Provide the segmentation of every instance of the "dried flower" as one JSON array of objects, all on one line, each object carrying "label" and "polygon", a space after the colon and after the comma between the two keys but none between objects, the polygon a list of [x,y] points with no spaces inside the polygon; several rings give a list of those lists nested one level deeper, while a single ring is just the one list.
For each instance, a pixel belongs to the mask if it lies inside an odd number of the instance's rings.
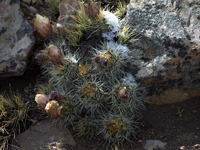
[{"label": "dried flower", "polygon": [[44,110],[46,106],[46,105],[49,101],[49,99],[47,95],[43,94],[37,94],[35,97],[35,102],[36,100],[37,106],[40,108],[38,109]]},{"label": "dried flower", "polygon": [[85,75],[91,70],[88,66],[87,63],[86,65],[81,66],[78,68],[80,75]]},{"label": "dried flower", "polygon": [[113,119],[109,121],[108,124],[107,128],[109,132],[110,136],[116,136],[120,134],[123,130],[124,123],[121,119],[117,120],[118,119]]},{"label": "dried flower", "polygon": [[91,84],[86,85],[82,90],[83,94],[83,95],[90,98],[94,95],[96,91],[96,87]]},{"label": "dried flower", "polygon": [[46,112],[48,116],[49,116],[54,119],[56,119],[60,117],[61,113],[62,106],[59,106],[59,105],[58,101],[52,100],[53,101],[49,101],[46,106],[45,109]]},{"label": "dried flower", "polygon": [[52,44],[50,45],[49,46],[47,49],[49,59],[53,62],[58,62],[62,56],[62,53],[60,49],[56,46]]},{"label": "dried flower", "polygon": [[108,58],[101,57],[97,56],[99,57],[94,57],[94,62],[101,67],[106,68],[110,66],[110,62]]},{"label": "dried flower", "polygon": [[86,5],[85,8],[86,13],[88,16],[89,17],[93,19],[97,17],[98,16],[100,12],[99,7],[96,3],[90,0]]},{"label": "dried flower", "polygon": [[49,99],[52,100],[56,100],[57,101],[61,99],[61,97],[60,93],[56,91],[52,91],[49,96]]},{"label": "dried flower", "polygon": [[118,91],[119,97],[123,99],[129,99],[130,97],[130,92],[128,92],[126,87],[120,87]]},{"label": "dried flower", "polygon": [[38,32],[43,38],[44,36],[44,38],[49,36],[52,30],[52,25],[50,24],[49,19],[38,14],[37,13],[36,18],[34,22],[34,26]]}]

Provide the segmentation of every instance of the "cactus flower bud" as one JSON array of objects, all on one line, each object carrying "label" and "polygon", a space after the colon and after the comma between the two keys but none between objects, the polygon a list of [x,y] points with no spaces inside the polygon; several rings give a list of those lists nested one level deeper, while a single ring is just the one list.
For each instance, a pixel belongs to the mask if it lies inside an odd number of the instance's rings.
[{"label": "cactus flower bud", "polygon": [[62,53],[60,49],[56,46],[52,44],[50,45],[49,45],[48,49],[47,47],[48,55],[49,59],[53,62],[55,62],[59,61],[62,56]]},{"label": "cactus flower bud", "polygon": [[130,99],[130,92],[128,92],[126,87],[120,87],[118,91],[119,97],[123,99]]},{"label": "cactus flower bud", "polygon": [[61,99],[61,97],[60,93],[56,91],[52,91],[49,96],[49,99],[52,100],[56,100],[57,101]]},{"label": "cactus flower bud", "polygon": [[98,16],[100,12],[99,7],[96,3],[90,0],[86,5],[85,8],[86,13],[88,16],[89,17],[93,19],[97,17]]},{"label": "cactus flower bud", "polygon": [[44,110],[46,106],[46,105],[49,101],[49,99],[47,95],[43,94],[38,94],[35,96],[35,100],[39,109]]},{"label": "cactus flower bud", "polygon": [[44,38],[49,36],[52,30],[52,26],[49,21],[49,19],[38,14],[37,13],[36,18],[34,22],[34,26],[40,35]]},{"label": "cactus flower bud", "polygon": [[48,102],[45,108],[45,110],[48,116],[49,116],[54,119],[56,119],[60,117],[61,113],[62,106],[59,106],[59,103],[57,101],[53,100],[49,102]]}]

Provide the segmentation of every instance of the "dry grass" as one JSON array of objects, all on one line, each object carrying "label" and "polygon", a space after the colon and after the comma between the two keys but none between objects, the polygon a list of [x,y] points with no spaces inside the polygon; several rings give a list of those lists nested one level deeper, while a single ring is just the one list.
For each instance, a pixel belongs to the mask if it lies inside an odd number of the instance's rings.
[{"label": "dry grass", "polygon": [[27,121],[29,117],[28,116],[29,106],[23,102],[23,101],[20,94],[17,92],[15,93],[11,91],[11,96],[9,96],[4,93],[0,95],[0,131],[1,129],[0,137],[0,141],[4,142],[3,143],[1,147],[1,149],[7,149],[8,145],[8,141],[9,141],[11,137],[16,137],[14,136],[22,132],[26,127],[26,121]]}]

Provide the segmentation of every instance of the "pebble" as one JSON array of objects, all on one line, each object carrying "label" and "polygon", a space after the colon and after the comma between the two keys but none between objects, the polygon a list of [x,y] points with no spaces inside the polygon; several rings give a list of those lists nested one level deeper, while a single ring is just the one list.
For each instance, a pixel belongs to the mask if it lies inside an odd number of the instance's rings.
[{"label": "pebble", "polygon": [[31,0],[23,0],[23,2],[27,3],[25,4],[30,4],[31,2]]},{"label": "pebble", "polygon": [[28,96],[28,99],[33,100],[35,99],[35,95],[32,95]]},{"label": "pebble", "polygon": [[197,113],[197,110],[193,110],[193,113]]},{"label": "pebble", "polygon": [[153,149],[155,148],[151,147],[147,150],[155,150]]},{"label": "pebble", "polygon": [[195,144],[194,147],[196,148],[200,148],[200,144]]},{"label": "pebble", "polygon": [[142,143],[142,140],[139,140],[138,143]]},{"label": "pebble", "polygon": [[181,146],[180,149],[181,150],[185,150],[186,149],[185,146]]},{"label": "pebble", "polygon": [[159,140],[147,140],[146,139],[145,144],[143,148],[146,150],[150,150],[148,149],[152,147],[155,149],[159,149],[157,148],[164,149],[167,144],[168,143],[163,142]]},{"label": "pebble", "polygon": [[30,8],[30,12],[34,14],[37,14],[38,10],[37,12],[37,9],[32,6],[28,7]]},{"label": "pebble", "polygon": [[36,3],[38,1],[36,0],[32,0],[32,5]]}]

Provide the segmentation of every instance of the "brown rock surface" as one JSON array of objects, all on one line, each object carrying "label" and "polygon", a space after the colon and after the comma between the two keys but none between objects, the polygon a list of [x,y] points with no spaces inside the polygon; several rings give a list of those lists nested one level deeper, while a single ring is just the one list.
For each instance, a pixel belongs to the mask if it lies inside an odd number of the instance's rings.
[{"label": "brown rock surface", "polygon": [[17,136],[13,145],[11,148],[11,150],[16,150],[20,149],[29,150],[38,150],[42,147],[46,147],[48,144],[49,143],[57,142],[62,141],[60,142],[64,145],[68,145],[75,146],[75,142],[68,129],[67,128],[63,128],[59,126],[52,124],[52,122],[48,120],[44,120],[31,127],[23,133]]}]

